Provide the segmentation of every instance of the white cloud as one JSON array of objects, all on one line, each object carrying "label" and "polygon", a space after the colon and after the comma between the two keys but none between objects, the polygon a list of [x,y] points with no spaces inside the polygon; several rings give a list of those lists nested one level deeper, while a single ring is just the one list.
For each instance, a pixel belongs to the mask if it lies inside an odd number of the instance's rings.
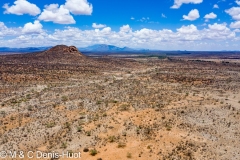
[{"label": "white cloud", "polygon": [[99,24],[93,23],[92,26],[93,28],[98,29],[106,27],[106,25],[104,24]]},{"label": "white cloud", "polygon": [[205,23],[201,25],[199,26],[207,26],[207,24]]},{"label": "white cloud", "polygon": [[231,17],[235,20],[240,20],[240,7],[233,7],[227,10],[224,11],[229,14],[231,16],[233,16]]},{"label": "white cloud", "polygon": [[55,23],[62,24],[74,24],[76,23],[74,19],[67,8],[66,10],[62,4],[59,8],[59,5],[57,4],[49,4],[51,5],[46,5],[44,10],[38,18],[40,20],[46,21],[47,22],[51,21]]},{"label": "white cloud", "polygon": [[40,20],[47,21],[51,21],[55,23],[62,24],[75,24],[76,22],[71,14],[71,13],[75,15],[91,15],[93,10],[93,8],[92,4],[88,3],[88,1],[86,0],[66,0],[65,4],[59,6],[58,4],[54,4],[46,5],[44,10],[38,18]]},{"label": "white cloud", "polygon": [[204,18],[207,19],[213,19],[217,18],[217,15],[212,12],[210,13],[205,15]]},{"label": "white cloud", "polygon": [[220,24],[216,23],[212,24],[214,25],[209,25],[211,24],[208,25],[209,29],[218,31],[229,30],[227,27],[227,24],[225,23]]},{"label": "white cloud", "polygon": [[7,29],[7,28],[4,23],[5,22],[0,22],[0,29],[1,31]]},{"label": "white cloud", "polygon": [[132,17],[129,19],[133,20],[136,18]]},{"label": "white cloud", "polygon": [[230,25],[231,28],[240,28],[240,21],[235,21],[237,22],[232,22]]},{"label": "white cloud", "polygon": [[240,29],[235,29],[234,32],[240,32]]},{"label": "white cloud", "polygon": [[[223,41],[232,40],[236,37],[235,32],[231,31],[225,24],[219,24],[215,23],[207,28],[200,30],[194,25],[184,26],[178,28],[176,32],[168,29],[156,30],[145,28],[139,30],[133,31],[129,25],[122,26],[118,32],[112,31],[110,27],[107,27],[101,30],[100,29],[86,30],[80,30],[79,28],[69,27],[63,30],[58,30],[53,34],[51,34],[51,39],[55,40],[56,43],[63,43],[69,45],[78,45],[80,44],[85,46],[102,43],[111,44],[118,46],[126,46],[136,48],[152,48],[165,49],[169,50],[182,48],[194,50],[197,44],[203,43],[205,44],[198,48],[201,50],[206,49],[209,42],[209,48],[213,49],[215,45],[219,45],[221,40]],[[220,45],[215,48],[218,49],[223,46]]]},{"label": "white cloud", "polygon": [[182,4],[189,4],[190,3],[195,4],[199,4],[203,2],[203,0],[174,0],[174,5],[170,8],[176,9],[180,8]]},{"label": "white cloud", "polygon": [[32,23],[30,22],[25,24],[22,31],[24,32],[22,33],[30,33],[34,34],[35,33],[39,33],[43,32],[42,28],[43,28],[42,24],[37,20],[35,20],[34,23]]},{"label": "white cloud", "polygon": [[65,2],[64,8],[68,9],[72,14],[79,15],[91,15],[93,10],[93,8],[92,4],[89,4],[87,0],[66,0],[66,4]]},{"label": "white cloud", "polygon": [[107,27],[103,28],[100,32],[104,34],[110,34],[111,30],[111,28],[110,27]]},{"label": "white cloud", "polygon": [[[124,25],[117,31],[113,31],[110,27],[106,27],[102,29],[97,29],[81,30],[80,28],[72,27],[66,27],[63,29],[57,29],[53,32],[42,32],[38,34],[24,33],[22,28],[8,28],[5,24],[0,22],[0,42],[0,46],[8,46],[12,47],[17,46],[21,47],[36,46],[51,46],[59,44],[74,45],[81,47],[102,43],[106,44],[110,44],[122,47],[126,46],[134,48],[149,48],[153,49],[174,50],[213,50],[240,49],[239,42],[237,39],[239,39],[236,34],[237,29],[233,31],[228,28],[226,23],[219,24],[217,23],[212,24],[207,27],[203,29],[199,29],[193,24],[181,27],[173,31],[169,29],[165,29],[157,30],[146,28],[141,28],[143,29],[133,31],[129,25]],[[229,42],[230,46],[228,49],[224,42]],[[31,24],[33,25],[38,23],[36,22]]]},{"label": "white cloud", "polygon": [[20,34],[21,32],[21,28],[9,28],[3,23],[5,22],[0,22],[0,39],[1,37],[10,36],[16,36]]},{"label": "white cloud", "polygon": [[214,4],[213,8],[219,9],[218,8],[220,7],[216,4]]},{"label": "white cloud", "polygon": [[28,14],[34,16],[39,15],[41,11],[40,10],[36,5],[31,3],[26,0],[17,0],[13,3],[15,4],[11,6],[10,7],[8,3],[4,4],[3,7],[5,9],[4,14],[14,14],[19,15]]},{"label": "white cloud", "polygon": [[161,16],[163,18],[167,18],[165,14],[162,13]]},{"label": "white cloud", "polygon": [[238,0],[234,1],[239,5],[240,5],[240,1]]},{"label": "white cloud", "polygon": [[194,9],[190,11],[188,15],[183,15],[183,19],[186,20],[194,21],[195,20],[199,18],[200,17],[199,12],[197,9]]},{"label": "white cloud", "polygon": [[151,19],[148,17],[143,17],[140,19],[136,21],[145,22],[147,22]]},{"label": "white cloud", "polygon": [[124,26],[120,27],[120,32],[124,32],[124,33],[132,31],[132,30],[129,25],[122,25]]},{"label": "white cloud", "polygon": [[180,33],[193,33],[198,31],[197,27],[194,25],[192,24],[187,26],[183,26],[180,28],[176,30]]}]

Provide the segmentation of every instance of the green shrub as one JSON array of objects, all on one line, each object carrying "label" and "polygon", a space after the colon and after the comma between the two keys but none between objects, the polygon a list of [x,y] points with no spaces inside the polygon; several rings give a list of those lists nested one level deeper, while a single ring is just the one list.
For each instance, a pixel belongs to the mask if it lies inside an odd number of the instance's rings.
[{"label": "green shrub", "polygon": [[68,99],[68,97],[66,96],[62,96],[61,100],[62,98],[62,101],[66,102]]},{"label": "green shrub", "polygon": [[132,158],[132,154],[128,152],[127,154],[127,158]]},{"label": "green shrub", "polygon": [[116,138],[114,137],[116,136],[110,136],[109,135],[108,140],[110,143],[114,142]]},{"label": "green shrub", "polygon": [[77,132],[81,132],[82,130],[82,126],[78,126],[77,128]]},{"label": "green shrub", "polygon": [[97,154],[97,150],[96,149],[92,149],[91,151],[90,149],[90,155],[95,156]]},{"label": "green shrub", "polygon": [[119,142],[117,147],[119,148],[123,148],[127,145],[125,143],[121,142]]},{"label": "green shrub", "polygon": [[28,111],[33,111],[33,106],[28,106]]},{"label": "green shrub", "polygon": [[47,129],[48,128],[51,128],[55,126],[55,122],[50,122],[46,124]]},{"label": "green shrub", "polygon": [[67,143],[66,142],[62,142],[61,148],[66,149],[67,147]]},{"label": "green shrub", "polygon": [[87,136],[91,136],[91,132],[89,131],[87,131],[86,134]]},{"label": "green shrub", "polygon": [[119,106],[118,110],[119,108],[119,111],[125,111],[129,110],[130,105],[128,104],[121,104],[123,105]]}]

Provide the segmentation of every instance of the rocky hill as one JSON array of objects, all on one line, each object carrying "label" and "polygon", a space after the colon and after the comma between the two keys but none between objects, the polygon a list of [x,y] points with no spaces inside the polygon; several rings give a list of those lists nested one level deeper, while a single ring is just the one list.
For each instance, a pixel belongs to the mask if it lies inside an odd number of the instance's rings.
[{"label": "rocky hill", "polygon": [[58,45],[54,47],[53,47],[46,51],[35,54],[34,53],[34,57],[38,58],[39,59],[43,59],[48,62],[77,62],[78,60],[82,60],[83,58],[87,58],[74,46]]},{"label": "rocky hill", "polygon": [[0,57],[0,59],[4,60],[5,61],[10,61],[16,63],[32,64],[33,63],[57,63],[65,64],[82,63],[83,59],[84,60],[84,62],[87,57],[82,54],[75,46],[58,45],[56,46],[51,48],[45,51],[36,52],[24,54],[17,54],[13,55],[5,56]]}]

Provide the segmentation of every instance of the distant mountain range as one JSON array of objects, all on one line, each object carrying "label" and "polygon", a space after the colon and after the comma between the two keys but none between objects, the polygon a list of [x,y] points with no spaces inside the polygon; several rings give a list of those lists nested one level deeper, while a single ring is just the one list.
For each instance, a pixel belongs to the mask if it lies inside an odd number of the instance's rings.
[{"label": "distant mountain range", "polygon": [[138,50],[126,47],[121,48],[113,45],[99,44],[98,44],[84,48],[79,48],[80,51],[83,51],[96,52],[94,51],[99,52],[120,52],[129,51],[127,52],[132,51],[136,51]]},{"label": "distant mountain range", "polygon": [[[101,44],[95,44],[97,45],[87,46],[89,47],[78,48],[80,52],[127,52],[144,51],[150,51],[147,49],[134,49],[126,47],[121,48],[113,45]],[[0,47],[0,52],[35,52],[47,50],[51,48],[51,46],[47,47],[34,47],[18,48]]]},{"label": "distant mountain range", "polygon": [[[197,54],[197,53],[201,54],[206,53],[210,54],[215,53],[227,52],[236,53],[234,52],[239,53],[239,51],[193,51],[169,50],[158,50],[140,49],[135,49],[127,47],[123,47],[123,48],[112,45],[102,44],[98,44],[90,46],[78,48],[79,51],[87,54],[93,52],[101,54],[107,53],[128,53],[135,52],[144,54],[147,53],[155,54],[162,53],[166,53],[169,55],[189,54],[193,53]],[[53,47],[51,46],[47,46],[49,47],[34,47],[18,48],[0,47],[0,55],[3,54],[7,54],[24,53],[39,52],[47,50]]]},{"label": "distant mountain range", "polygon": [[33,52],[42,51],[52,48],[50,47],[33,47],[19,48],[14,48],[4,47],[0,47],[0,52]]}]

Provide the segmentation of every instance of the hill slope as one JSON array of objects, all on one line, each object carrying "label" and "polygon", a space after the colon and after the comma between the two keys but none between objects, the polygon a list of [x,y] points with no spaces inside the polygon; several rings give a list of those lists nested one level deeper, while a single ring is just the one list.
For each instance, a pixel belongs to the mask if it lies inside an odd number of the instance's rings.
[{"label": "hill slope", "polygon": [[69,47],[65,45],[58,45],[54,47],[53,47],[46,51],[34,54],[32,55],[35,57],[39,59],[44,60],[48,62],[77,62],[77,61],[82,59],[86,57],[80,52],[79,51],[75,46],[69,46]]}]

